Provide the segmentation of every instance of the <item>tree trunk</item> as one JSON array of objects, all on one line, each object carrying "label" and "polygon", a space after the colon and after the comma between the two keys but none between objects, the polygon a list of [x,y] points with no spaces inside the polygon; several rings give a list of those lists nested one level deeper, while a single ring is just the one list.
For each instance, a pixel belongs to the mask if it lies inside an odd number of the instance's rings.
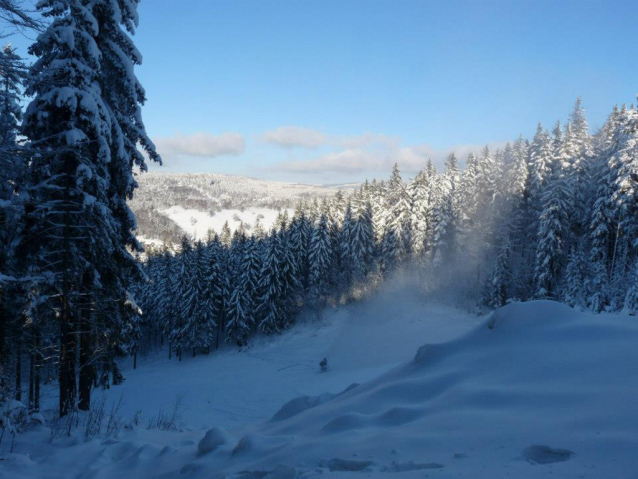
[{"label": "tree trunk", "polygon": [[74,330],[74,324],[69,310],[68,297],[62,297],[63,302],[60,327],[61,328],[60,337],[59,378],[59,384],[60,390],[59,399],[60,417],[64,417],[75,407],[76,391],[76,335]]},{"label": "tree trunk", "polygon": [[33,410],[37,412],[40,410],[40,389],[41,377],[42,357],[40,349],[40,332],[36,330],[34,338],[35,362],[34,367],[35,371],[34,386],[34,391]]},{"label": "tree trunk", "polygon": [[22,367],[21,358],[22,352],[21,337],[18,337],[16,343],[16,355],[15,378],[15,400],[20,401],[22,400],[21,385],[22,379],[21,375],[22,371]]},{"label": "tree trunk", "polygon": [[31,411],[33,410],[34,398],[34,379],[35,379],[34,375],[35,371],[34,368],[35,354],[33,350],[33,344],[29,356],[29,387],[28,406],[28,410]]},{"label": "tree trunk", "polygon": [[80,312],[79,337],[80,337],[79,370],[79,395],[78,408],[85,411],[90,409],[91,397],[91,390],[93,374],[93,367],[90,361],[92,352],[91,349],[92,344],[91,313],[92,306],[91,301],[92,295],[90,290],[92,283],[92,274],[85,273],[83,279],[83,284],[82,291],[83,295],[82,308]]},{"label": "tree trunk", "polygon": [[64,169],[66,174],[64,182],[63,205],[64,211],[62,252],[63,266],[60,316],[60,335],[59,366],[59,411],[60,417],[64,417],[75,407],[76,393],[76,349],[77,345],[74,316],[71,303],[71,293],[73,289],[73,257],[71,247],[71,190],[73,186],[72,176],[77,166],[74,155],[66,153],[64,161]]},{"label": "tree trunk", "polygon": [[3,288],[0,288],[0,391],[4,391],[5,387],[4,376],[5,369],[7,365],[6,363],[5,350],[5,334],[7,317],[7,313],[5,303],[5,293]]}]

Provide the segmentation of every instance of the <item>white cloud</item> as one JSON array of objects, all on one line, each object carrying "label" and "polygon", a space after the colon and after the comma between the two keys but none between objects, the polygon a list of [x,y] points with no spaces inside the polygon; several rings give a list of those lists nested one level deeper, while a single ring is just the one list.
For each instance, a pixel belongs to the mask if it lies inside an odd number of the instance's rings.
[{"label": "white cloud", "polygon": [[352,148],[374,147],[385,148],[397,148],[401,142],[399,138],[383,134],[379,134],[368,132],[361,135],[336,137],[333,143],[337,146],[340,146],[347,149]]},{"label": "white cloud", "polygon": [[300,147],[314,149],[329,144],[329,138],[324,134],[317,130],[295,126],[283,126],[266,132],[261,136],[261,140],[266,143],[273,144],[285,148]]},{"label": "white cloud", "polygon": [[[436,149],[426,144],[407,146],[401,146],[399,141],[393,138],[382,135],[368,136],[368,140],[376,137],[376,141],[367,141],[365,135],[360,138],[362,142],[350,144],[365,145],[357,148],[347,148],[318,157],[275,164],[271,169],[287,173],[301,173],[319,175],[339,174],[364,175],[373,177],[379,174],[389,173],[394,163],[398,163],[402,171],[407,175],[411,175],[425,167],[430,158],[440,170],[445,159],[453,151],[462,164],[470,152],[479,153],[485,145],[458,145],[444,149]],[[488,145],[493,150],[503,146],[505,142],[495,142]]]},{"label": "white cloud", "polygon": [[171,137],[158,138],[154,140],[158,151],[165,159],[169,161],[180,156],[188,156],[206,158],[212,158],[226,155],[237,156],[243,153],[245,148],[245,139],[241,134],[233,132],[228,132],[217,135],[202,132],[189,135],[185,135],[178,133]]},{"label": "white cloud", "polygon": [[298,161],[279,163],[273,167],[279,171],[301,173],[323,173],[327,172],[344,173],[357,173],[370,170],[376,170],[383,166],[383,161],[373,153],[359,148],[357,149],[349,149],[327,154],[323,156],[304,161]]},{"label": "white cloud", "polygon": [[400,144],[400,139],[389,135],[367,132],[363,134],[350,136],[332,135],[327,135],[318,130],[296,126],[283,126],[266,132],[260,136],[262,142],[271,144],[285,148],[292,148],[297,147],[301,148],[314,149],[327,146],[349,150],[360,148],[397,148]]}]

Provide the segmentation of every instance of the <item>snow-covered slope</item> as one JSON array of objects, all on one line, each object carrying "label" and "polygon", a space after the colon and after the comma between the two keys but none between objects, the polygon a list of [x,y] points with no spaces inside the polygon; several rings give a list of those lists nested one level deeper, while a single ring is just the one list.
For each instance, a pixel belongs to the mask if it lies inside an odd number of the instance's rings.
[{"label": "snow-covered slope", "polygon": [[[248,233],[252,230],[258,220],[263,227],[267,231],[275,222],[280,210],[265,208],[247,208],[242,210],[236,209],[224,209],[218,212],[207,212],[195,209],[185,209],[180,206],[174,206],[160,212],[174,222],[184,231],[196,240],[202,240],[206,238],[210,229],[219,233],[227,221],[232,233],[243,224]],[[285,209],[290,217],[295,211],[290,208]]]},{"label": "snow-covered slope", "polygon": [[[638,414],[637,355],[638,326],[631,317],[583,315],[557,303],[536,302],[525,304],[513,304],[498,311],[474,331],[449,343],[422,346],[411,361],[322,405],[281,421],[274,419],[240,440],[251,445],[243,455],[254,462],[244,468],[257,470],[271,469],[279,462],[293,465],[319,463],[335,471],[363,467],[375,471],[445,468],[438,477],[547,477],[632,477],[638,465]],[[225,457],[220,452],[213,467],[235,467],[237,454]]]},{"label": "snow-covered slope", "polygon": [[209,225],[218,232],[226,219],[232,228],[238,225],[235,216],[253,226],[257,215],[265,216],[261,220],[264,228],[270,228],[278,211],[284,208],[293,208],[299,201],[330,196],[340,189],[351,189],[356,185],[345,185],[324,187],[320,186],[261,180],[233,175],[211,174],[144,173],[138,176],[139,187],[130,205],[138,220],[138,235],[145,240],[160,240],[164,242],[178,242],[180,234],[187,233],[201,238],[205,236]]},{"label": "snow-covered slope", "polygon": [[[178,363],[158,362],[129,375],[131,396],[145,391],[148,398],[178,392],[186,384],[192,384],[192,396],[203,400],[187,418],[217,428],[207,432],[201,429],[162,433],[140,427],[137,431],[121,433],[118,440],[96,441],[67,448],[49,446],[39,457],[9,456],[1,468],[13,477],[31,477],[46,466],[47,477],[73,477],[82,471],[88,477],[376,477],[561,478],[636,478],[638,441],[638,385],[638,324],[632,316],[580,313],[552,301],[508,305],[480,322],[449,309],[402,301],[386,301],[398,293],[390,291],[386,297],[343,309],[322,328],[310,325],[288,332],[273,343],[258,344],[247,354],[230,353]],[[324,375],[316,371],[316,360],[325,354],[333,369]],[[170,378],[168,386],[150,386]],[[346,388],[352,381],[362,384]]]}]

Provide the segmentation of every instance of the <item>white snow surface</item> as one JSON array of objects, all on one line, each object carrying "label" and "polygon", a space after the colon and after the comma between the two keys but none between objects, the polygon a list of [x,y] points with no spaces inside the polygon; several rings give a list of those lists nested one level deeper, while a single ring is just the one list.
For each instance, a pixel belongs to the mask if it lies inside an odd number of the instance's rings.
[{"label": "white snow surface", "polygon": [[[127,372],[127,383],[106,393],[110,401],[124,395],[124,417],[141,408],[148,419],[161,405],[168,409],[176,394],[186,394],[182,431],[147,430],[144,421],[134,430],[122,430],[116,438],[83,443],[79,437],[49,442],[46,427],[19,437],[15,451],[0,462],[0,477],[174,478],[396,477],[407,478],[635,478],[638,467],[638,384],[638,323],[633,316],[582,313],[549,301],[511,304],[481,319],[448,307],[427,303],[404,289],[392,288],[371,299],[326,313],[323,322],[300,325],[275,339],[259,339],[248,352],[225,351],[208,357],[186,358],[180,363],[159,356],[141,360],[137,370]],[[317,363],[326,356],[330,370],[321,374]]]},{"label": "white snow surface", "polygon": [[[209,229],[220,233],[225,222],[228,222],[231,232],[233,232],[240,227],[241,223],[247,226],[249,234],[259,217],[263,229],[267,231],[273,226],[280,211],[275,209],[253,207],[245,208],[243,211],[238,209],[226,209],[212,213],[195,209],[186,209],[181,206],[177,205],[161,211],[164,214],[195,239],[200,240],[206,239]],[[294,209],[285,209],[291,218],[294,212]]]}]

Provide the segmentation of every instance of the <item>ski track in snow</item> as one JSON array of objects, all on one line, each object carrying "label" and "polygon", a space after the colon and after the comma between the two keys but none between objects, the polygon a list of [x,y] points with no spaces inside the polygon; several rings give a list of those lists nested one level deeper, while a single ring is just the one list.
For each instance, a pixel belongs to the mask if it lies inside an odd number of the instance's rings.
[{"label": "ski track in snow", "polygon": [[[389,289],[366,301],[326,312],[322,323],[308,322],[273,338],[258,338],[247,352],[227,349],[211,356],[168,361],[162,354],[142,359],[136,372],[128,369],[126,383],[105,393],[111,402],[124,395],[123,417],[130,417],[140,408],[147,420],[161,407],[168,409],[176,394],[185,394],[184,426],[181,432],[149,430],[142,424],[134,431],[122,430],[117,439],[82,442],[80,438],[63,438],[50,445],[45,431],[34,431],[20,438],[15,452],[0,463],[0,478],[79,477],[104,478],[123,477],[265,478],[322,477],[481,478],[635,478],[638,464],[635,453],[638,447],[638,388],[634,382],[638,371],[638,326],[631,316],[579,313],[555,302],[538,302],[508,305],[488,318],[478,318],[448,307],[429,304],[401,288]],[[318,362],[328,357],[329,372],[320,374]]]}]

